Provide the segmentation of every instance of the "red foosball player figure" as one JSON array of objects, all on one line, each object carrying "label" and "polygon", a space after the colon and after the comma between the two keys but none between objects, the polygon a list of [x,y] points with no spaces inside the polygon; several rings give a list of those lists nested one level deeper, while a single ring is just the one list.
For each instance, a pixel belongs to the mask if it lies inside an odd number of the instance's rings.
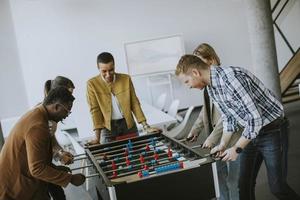
[{"label": "red foosball player figure", "polygon": [[141,171],[139,171],[138,174],[138,175],[141,179],[143,176]]},{"label": "red foosball player figure", "polygon": [[130,161],[127,155],[126,157],[126,161],[125,161],[127,166],[131,165],[130,164]]},{"label": "red foosball player figure", "polygon": [[145,148],[146,151],[150,151],[150,148],[148,144],[147,144]]},{"label": "red foosball player figure", "polygon": [[116,178],[117,176],[117,171],[113,171],[113,173],[112,178]]},{"label": "red foosball player figure", "polygon": [[146,165],[144,165],[143,169],[145,170],[149,170],[149,167]]},{"label": "red foosball player figure", "polygon": [[143,164],[145,161],[143,156],[141,154],[139,159],[141,164]]},{"label": "red foosball player figure", "polygon": [[155,151],[154,156],[154,158],[157,162],[159,158],[159,156]]},{"label": "red foosball player figure", "polygon": [[128,149],[126,147],[124,150],[124,155],[127,156],[128,156]]},{"label": "red foosball player figure", "polygon": [[112,159],[111,163],[113,171],[114,170],[117,168],[117,167],[114,161]]},{"label": "red foosball player figure", "polygon": [[170,148],[169,146],[168,150],[168,154],[167,152],[169,160],[173,159],[172,158],[172,152]]}]

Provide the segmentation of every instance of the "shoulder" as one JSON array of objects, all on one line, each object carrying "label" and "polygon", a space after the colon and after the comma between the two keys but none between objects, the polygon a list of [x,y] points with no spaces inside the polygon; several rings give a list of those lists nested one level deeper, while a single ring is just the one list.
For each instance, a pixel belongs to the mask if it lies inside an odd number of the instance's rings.
[{"label": "shoulder", "polygon": [[50,135],[49,131],[49,127],[45,124],[39,123],[35,123],[37,124],[33,124],[28,130],[27,138],[36,138],[34,139],[48,138]]},{"label": "shoulder", "polygon": [[49,129],[48,120],[45,118],[44,113],[38,112],[34,113],[32,113],[32,116],[28,118],[28,122],[27,119],[25,122],[27,121],[26,136],[28,138],[37,138],[39,139],[44,138],[48,138],[49,134]]},{"label": "shoulder", "polygon": [[124,82],[132,81],[131,80],[131,79],[130,75],[121,73],[116,73],[116,76],[117,80]]},{"label": "shoulder", "polygon": [[95,88],[102,87],[104,86],[104,82],[101,78],[100,75],[96,75],[98,76],[93,77],[87,81],[87,84],[88,88]]},{"label": "shoulder", "polygon": [[95,76],[91,78],[87,81],[88,85],[90,83],[97,82],[97,79],[99,79],[99,75]]},{"label": "shoulder", "polygon": [[131,78],[130,75],[122,73],[116,73],[116,76],[123,79],[130,79]]},{"label": "shoulder", "polygon": [[243,76],[250,74],[246,69],[240,67],[234,66],[227,66],[223,67],[218,67],[216,70],[218,74],[224,78],[229,79],[236,77]]}]

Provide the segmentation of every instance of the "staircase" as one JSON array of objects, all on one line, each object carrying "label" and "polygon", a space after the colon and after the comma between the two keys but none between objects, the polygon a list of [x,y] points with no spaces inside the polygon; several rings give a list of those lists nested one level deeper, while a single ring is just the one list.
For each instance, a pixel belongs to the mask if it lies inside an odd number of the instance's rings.
[{"label": "staircase", "polygon": [[300,100],[299,88],[300,80],[300,47],[295,54],[289,61],[282,71],[280,73],[281,90],[282,96],[282,101],[283,103],[287,103],[295,101]]},{"label": "staircase", "polygon": [[285,0],[282,4],[282,0],[277,0],[273,8],[272,9],[272,13],[273,15],[277,8],[280,8],[279,11],[273,20],[273,23],[280,36],[281,36],[283,40],[293,55],[292,57],[287,64],[280,73],[281,92],[282,96],[282,101],[283,103],[287,103],[295,101],[300,100],[300,48],[295,52],[288,40],[285,36],[283,32],[280,28],[276,21],[286,7],[289,2],[289,0]]}]

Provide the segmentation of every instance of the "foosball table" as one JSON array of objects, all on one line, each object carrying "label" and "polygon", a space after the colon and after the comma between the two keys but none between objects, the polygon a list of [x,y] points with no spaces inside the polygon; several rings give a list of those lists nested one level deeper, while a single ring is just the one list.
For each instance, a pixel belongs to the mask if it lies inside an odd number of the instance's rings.
[{"label": "foosball table", "polygon": [[187,145],[183,142],[178,141],[163,134],[158,133],[156,134],[150,134],[129,139],[126,139],[105,144],[91,146],[84,148],[89,162],[89,172],[93,178],[89,178],[89,187],[94,187],[96,191],[98,199],[109,200],[167,200],[172,199],[177,200],[196,200],[213,199],[219,196],[219,191],[216,165],[213,159],[209,154],[203,155]]}]

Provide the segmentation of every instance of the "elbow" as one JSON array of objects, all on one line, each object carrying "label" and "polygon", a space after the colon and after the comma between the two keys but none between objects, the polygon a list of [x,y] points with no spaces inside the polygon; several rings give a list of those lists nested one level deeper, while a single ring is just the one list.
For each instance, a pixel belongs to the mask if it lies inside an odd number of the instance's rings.
[{"label": "elbow", "polygon": [[30,166],[29,165],[29,170],[31,175],[36,178],[40,179],[40,178],[42,175],[45,168],[45,166],[40,164],[34,164]]}]

